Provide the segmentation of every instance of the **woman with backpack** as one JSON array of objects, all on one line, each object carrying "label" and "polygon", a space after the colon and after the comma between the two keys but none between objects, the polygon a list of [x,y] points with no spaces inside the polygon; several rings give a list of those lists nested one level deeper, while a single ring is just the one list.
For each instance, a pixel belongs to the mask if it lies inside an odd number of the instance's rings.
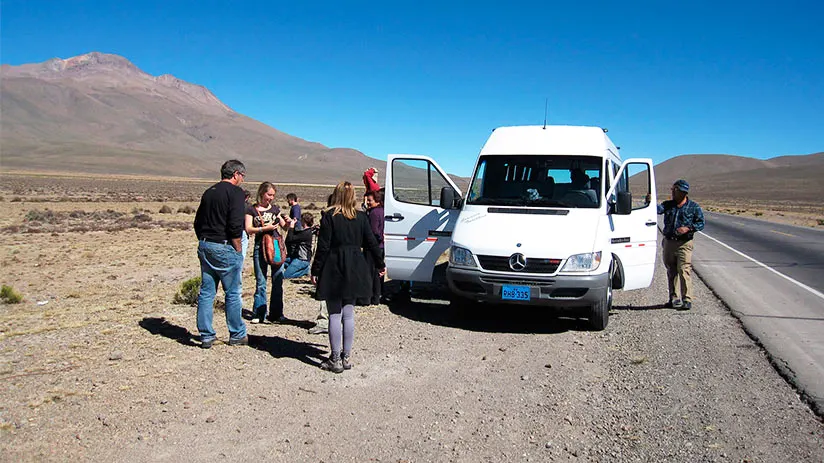
[{"label": "woman with backpack", "polygon": [[[277,225],[285,229],[286,221],[280,214],[280,209],[273,203],[276,196],[276,186],[270,182],[263,182],[258,189],[257,193],[256,202],[247,208],[245,218],[245,227],[248,234],[255,237],[254,245],[253,260],[256,282],[256,288],[254,296],[252,323],[262,323],[266,321],[273,323],[281,323],[286,321],[283,312],[283,274],[282,265],[278,264],[273,265],[268,262],[264,250],[264,235],[270,235],[274,240],[275,253],[279,252]],[[266,293],[267,289],[267,275],[272,269],[272,287],[267,317]],[[278,260],[282,261],[285,256],[281,256]]]},{"label": "woman with backpack", "polygon": [[336,187],[332,205],[322,217],[317,247],[311,273],[313,283],[317,285],[317,297],[327,302],[329,317],[329,329],[330,357],[321,364],[321,368],[337,373],[352,368],[351,355],[354,333],[354,305],[356,300],[372,297],[372,271],[362,252],[369,252],[374,260],[373,266],[378,269],[380,274],[386,273],[384,261],[366,214],[358,211],[354,188],[350,182],[341,182]]}]

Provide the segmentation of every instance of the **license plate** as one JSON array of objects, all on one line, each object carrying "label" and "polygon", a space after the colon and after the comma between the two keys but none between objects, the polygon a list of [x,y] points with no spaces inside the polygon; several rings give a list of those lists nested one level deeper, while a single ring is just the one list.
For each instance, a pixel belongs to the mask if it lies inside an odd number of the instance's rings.
[{"label": "license plate", "polygon": [[521,286],[503,285],[501,291],[501,296],[503,300],[530,301],[530,288],[527,286]]}]

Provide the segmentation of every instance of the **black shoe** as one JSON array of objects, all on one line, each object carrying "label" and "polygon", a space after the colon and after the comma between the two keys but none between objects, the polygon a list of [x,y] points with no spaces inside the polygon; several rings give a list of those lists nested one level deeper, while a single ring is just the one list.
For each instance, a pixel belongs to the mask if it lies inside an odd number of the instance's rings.
[{"label": "black shoe", "polygon": [[691,301],[685,301],[681,306],[679,309],[680,310],[692,310],[690,309],[692,308]]},{"label": "black shoe", "polygon": [[340,356],[331,356],[326,360],[321,363],[320,368],[324,370],[329,371],[336,373],[340,373],[344,371],[343,363]]},{"label": "black shoe", "polygon": [[248,336],[244,336],[243,338],[237,339],[230,339],[228,344],[231,346],[243,346],[248,345]]},{"label": "black shoe", "polygon": [[344,370],[349,370],[353,368],[353,364],[351,360],[351,354],[341,354],[341,360],[342,366]]},{"label": "black shoe", "polygon": [[210,349],[216,340],[216,338],[212,338],[204,341],[201,341],[201,346],[199,346],[203,349]]},{"label": "black shoe", "polygon": [[288,320],[285,316],[279,316],[281,317],[273,318],[268,318],[266,319],[266,323],[273,324],[285,324],[289,322],[289,318]]},{"label": "black shoe", "polygon": [[683,306],[683,304],[681,300],[679,299],[673,299],[671,302],[671,307],[680,310]]}]

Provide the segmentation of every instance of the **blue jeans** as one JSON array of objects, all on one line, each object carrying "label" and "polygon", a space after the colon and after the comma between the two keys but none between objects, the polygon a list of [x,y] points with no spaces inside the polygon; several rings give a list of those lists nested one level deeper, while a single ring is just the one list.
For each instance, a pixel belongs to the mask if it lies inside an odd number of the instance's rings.
[{"label": "blue jeans", "polygon": [[309,274],[310,266],[309,261],[299,259],[287,258],[283,264],[284,270],[284,279],[289,279],[301,277]]},{"label": "blue jeans", "polygon": [[242,252],[241,250],[244,259],[247,253],[249,238],[247,233],[244,229],[242,232],[241,242]]},{"label": "blue jeans", "polygon": [[[253,257],[254,269],[256,280],[256,288],[254,296],[254,317],[262,320],[267,317],[267,306],[266,302],[267,282],[267,275],[271,267],[265,260],[261,247],[260,240],[256,239],[254,247]],[[283,316],[283,265],[277,271],[272,272],[272,286],[270,298],[268,320],[276,320]]]},{"label": "blue jeans", "polygon": [[198,298],[197,311],[197,325],[202,341],[215,339],[216,335],[213,326],[213,305],[219,283],[223,285],[225,297],[226,321],[231,339],[241,339],[246,336],[246,326],[242,318],[241,289],[241,270],[243,259],[241,253],[234,250],[231,244],[214,243],[201,240],[198,246],[198,256],[201,268],[201,285]]}]

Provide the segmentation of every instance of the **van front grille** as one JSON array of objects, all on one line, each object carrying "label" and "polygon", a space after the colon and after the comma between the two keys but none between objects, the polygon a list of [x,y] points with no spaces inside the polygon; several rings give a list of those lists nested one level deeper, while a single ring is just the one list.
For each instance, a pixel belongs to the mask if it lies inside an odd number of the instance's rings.
[{"label": "van front grille", "polygon": [[486,275],[480,277],[482,282],[503,285],[515,285],[541,287],[550,287],[555,283],[555,279],[523,278],[497,277]]},{"label": "van front grille", "polygon": [[[527,257],[526,267],[518,273],[540,273],[551,274],[556,272],[562,259],[532,258]],[[486,270],[497,271],[512,272],[513,271],[509,264],[510,257],[478,255],[478,259],[482,268]]]}]

